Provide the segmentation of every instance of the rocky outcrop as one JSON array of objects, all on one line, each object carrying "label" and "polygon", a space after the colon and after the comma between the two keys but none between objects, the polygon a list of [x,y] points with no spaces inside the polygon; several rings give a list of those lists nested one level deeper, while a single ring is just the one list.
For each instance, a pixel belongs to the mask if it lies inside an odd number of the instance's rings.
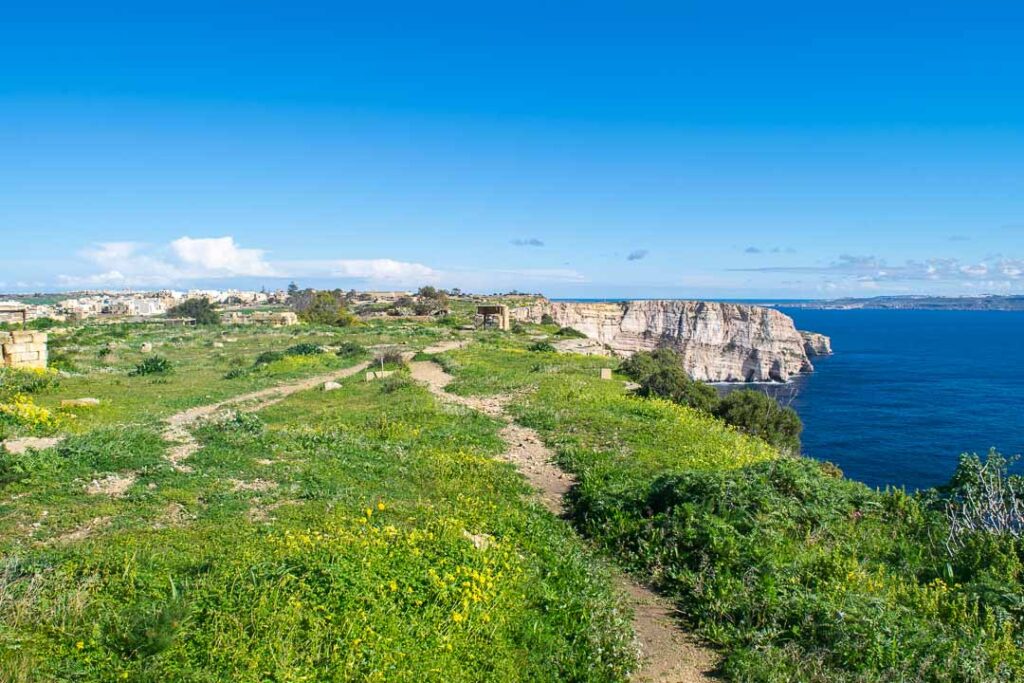
[{"label": "rocky outcrop", "polygon": [[805,351],[808,357],[825,356],[832,354],[831,342],[829,337],[819,333],[804,331],[799,332],[803,339]]},{"label": "rocky outcrop", "polygon": [[[721,382],[786,381],[796,374],[813,370],[805,345],[805,339],[796,329],[791,318],[774,309],[748,305],[678,300],[646,300],[615,303],[566,303],[545,301],[513,310],[512,317],[523,322],[540,322],[545,313],[561,326],[572,327],[623,356],[668,345],[681,353],[685,370],[696,380]],[[815,348],[822,348],[819,340]]]}]

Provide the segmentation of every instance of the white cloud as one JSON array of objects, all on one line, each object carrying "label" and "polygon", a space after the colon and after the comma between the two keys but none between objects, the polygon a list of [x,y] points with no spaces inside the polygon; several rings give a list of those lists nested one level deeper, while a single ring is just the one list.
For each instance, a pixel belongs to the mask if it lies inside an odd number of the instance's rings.
[{"label": "white cloud", "polygon": [[410,262],[404,262],[391,259],[346,259],[333,262],[332,275],[336,277],[363,279],[375,281],[402,282],[417,282],[427,280],[432,281],[438,279],[439,273],[426,265]]},{"label": "white cloud", "polygon": [[58,280],[63,286],[82,287],[158,287],[199,280],[212,280],[245,277],[299,278],[340,278],[393,284],[414,285],[438,280],[442,274],[427,265],[384,258],[368,259],[303,260],[272,263],[265,259],[265,250],[241,247],[232,236],[201,238],[183,236],[162,247],[133,242],[111,242],[98,244],[84,250],[79,254],[85,261],[98,268],[96,272],[58,276]]},{"label": "white cloud", "polygon": [[171,242],[171,249],[183,266],[196,272],[196,277],[237,276],[271,276],[275,274],[274,269],[263,258],[264,250],[242,248],[235,244],[233,237],[229,236],[216,238],[193,238],[185,236]]}]

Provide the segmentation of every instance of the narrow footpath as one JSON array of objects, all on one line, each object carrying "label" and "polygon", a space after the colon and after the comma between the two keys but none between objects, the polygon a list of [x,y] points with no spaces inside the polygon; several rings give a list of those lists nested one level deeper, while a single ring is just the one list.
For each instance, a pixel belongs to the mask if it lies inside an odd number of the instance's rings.
[{"label": "narrow footpath", "polygon": [[[632,680],[638,683],[692,683],[715,680],[708,675],[715,667],[718,658],[714,652],[701,646],[693,636],[682,631],[672,616],[673,609],[670,602],[624,575],[617,574],[617,582],[628,599],[634,613],[634,628],[642,662]],[[448,393],[445,388],[453,378],[434,362],[410,362],[413,378],[425,384],[436,397],[444,402],[469,408],[507,422],[500,434],[508,448],[501,457],[516,466],[536,491],[538,499],[555,515],[564,513],[564,496],[575,482],[573,475],[560,469],[555,463],[554,453],[543,443],[535,430],[517,424],[506,417],[505,406],[511,396],[463,397]]]},{"label": "narrow footpath", "polygon": [[369,366],[369,362],[363,362],[354,366],[333,372],[232,397],[216,403],[191,408],[169,416],[165,421],[167,425],[162,435],[164,440],[173,444],[166,456],[174,468],[183,472],[192,472],[191,467],[183,462],[198,450],[198,444],[190,429],[198,422],[226,410],[241,410],[247,412],[259,410],[279,402],[288,396],[297,392],[312,389],[329,381],[336,381],[353,375],[363,371]]}]

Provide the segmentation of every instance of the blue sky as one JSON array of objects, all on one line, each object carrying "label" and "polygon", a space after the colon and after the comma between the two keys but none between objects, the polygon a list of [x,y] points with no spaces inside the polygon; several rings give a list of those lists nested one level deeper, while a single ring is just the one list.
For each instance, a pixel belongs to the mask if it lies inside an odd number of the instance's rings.
[{"label": "blue sky", "polygon": [[484,292],[517,288],[563,296],[822,297],[892,293],[1024,293],[1024,7],[1017,3],[805,3],[516,3],[500,9],[484,3],[173,3],[162,9],[102,2],[6,7],[0,46],[0,290],[28,291],[93,287],[276,286],[293,278],[303,285],[383,288],[431,283]]}]

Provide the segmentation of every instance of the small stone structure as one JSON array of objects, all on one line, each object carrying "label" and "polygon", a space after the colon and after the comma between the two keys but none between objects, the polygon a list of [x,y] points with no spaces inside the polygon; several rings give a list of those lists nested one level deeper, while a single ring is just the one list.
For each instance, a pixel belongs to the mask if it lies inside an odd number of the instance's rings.
[{"label": "small stone structure", "polygon": [[46,368],[48,359],[47,341],[48,337],[46,333],[35,331],[12,331],[7,333],[0,333],[0,342],[2,342],[2,353],[3,365],[11,367]]},{"label": "small stone structure", "polygon": [[269,325],[277,327],[297,325],[299,322],[297,314],[291,311],[258,311],[248,314],[237,312],[230,312],[225,314],[222,321],[227,324],[236,324],[240,325],[249,324],[258,324]]},{"label": "small stone structure", "polygon": [[376,371],[369,371],[365,373],[365,377],[367,382],[385,378],[393,375],[395,371],[391,370],[378,370]]},{"label": "small stone structure", "polygon": [[600,380],[612,380],[612,368],[600,368]]},{"label": "small stone structure", "polygon": [[497,305],[479,305],[477,308],[477,315],[482,316],[484,328],[491,325],[496,325],[499,330],[506,331],[510,329],[510,315],[508,306],[499,304]]}]

